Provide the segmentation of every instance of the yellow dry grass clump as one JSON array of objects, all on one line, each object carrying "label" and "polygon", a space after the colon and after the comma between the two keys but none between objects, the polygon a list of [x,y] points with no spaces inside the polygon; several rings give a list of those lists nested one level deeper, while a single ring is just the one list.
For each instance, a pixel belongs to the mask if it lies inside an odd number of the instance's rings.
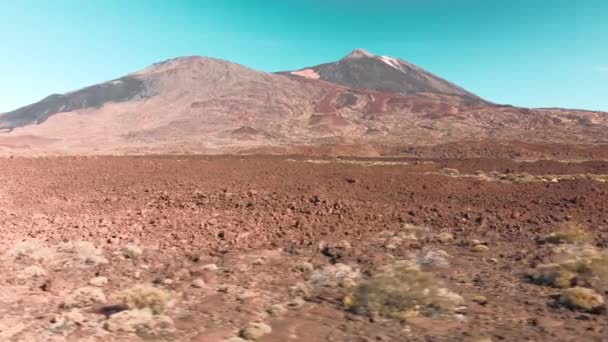
[{"label": "yellow dry grass clump", "polygon": [[383,268],[374,276],[358,285],[352,294],[345,297],[344,302],[347,309],[359,314],[365,314],[369,315],[378,314],[389,318],[404,319],[421,314],[431,316],[453,314],[464,302],[463,298],[445,288],[440,287],[438,282],[431,273],[421,271],[418,266],[410,262],[399,262]]},{"label": "yellow dry grass clump", "polygon": [[562,229],[546,236],[543,241],[547,243],[560,244],[570,244],[585,243],[589,243],[593,241],[593,235],[585,229],[578,225],[574,224],[569,224]]},{"label": "yellow dry grass clump", "polygon": [[601,291],[608,290],[608,252],[597,249],[591,246],[566,246],[556,250],[556,262],[538,265],[530,275],[532,280],[537,284],[550,286],[558,288],[568,288],[574,286],[581,286],[595,288]]},{"label": "yellow dry grass clump", "polygon": [[593,290],[591,289],[580,287],[575,287],[564,290],[559,299],[559,303],[573,310],[583,311],[593,313],[598,313],[605,310],[605,302],[602,296]]},{"label": "yellow dry grass clump", "polygon": [[163,312],[171,299],[170,294],[163,290],[149,285],[137,285],[131,288],[117,292],[111,297],[116,301],[130,309],[149,309],[154,314],[159,314]]}]

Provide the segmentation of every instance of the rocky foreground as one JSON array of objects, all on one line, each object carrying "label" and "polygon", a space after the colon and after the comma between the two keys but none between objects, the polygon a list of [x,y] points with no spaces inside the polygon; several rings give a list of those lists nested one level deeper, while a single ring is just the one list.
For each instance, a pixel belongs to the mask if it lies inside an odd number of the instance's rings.
[{"label": "rocky foreground", "polygon": [[608,279],[608,162],[518,162],[483,159],[455,160],[366,160],[251,157],[105,157],[101,158],[17,158],[0,160],[0,248],[0,341],[8,341],[350,341],[605,341],[608,336],[606,306]]}]

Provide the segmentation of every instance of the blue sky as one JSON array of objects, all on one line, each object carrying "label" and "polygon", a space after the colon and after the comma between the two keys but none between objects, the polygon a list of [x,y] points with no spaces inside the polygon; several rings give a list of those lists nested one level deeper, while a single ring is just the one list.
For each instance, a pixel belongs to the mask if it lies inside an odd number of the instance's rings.
[{"label": "blue sky", "polygon": [[37,101],[52,93],[62,93],[121,76],[162,60],[183,55],[204,55],[225,59],[266,71],[289,70],[339,59],[355,48],[364,48],[374,53],[406,59],[491,101],[531,107],[561,107],[608,110],[608,1],[604,0],[348,0],[128,0],[29,0],[0,1],[0,113]]}]

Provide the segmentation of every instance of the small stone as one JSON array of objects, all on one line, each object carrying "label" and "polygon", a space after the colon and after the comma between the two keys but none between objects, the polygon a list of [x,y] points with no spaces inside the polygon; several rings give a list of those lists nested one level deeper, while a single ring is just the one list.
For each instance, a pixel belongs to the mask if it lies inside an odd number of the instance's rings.
[{"label": "small stone", "polygon": [[276,304],[271,306],[266,310],[270,316],[275,317],[279,317],[284,315],[288,310],[283,305],[279,304]]},{"label": "small stone", "polygon": [[349,289],[354,288],[357,284],[354,279],[349,278],[345,278],[340,281],[339,286],[342,288]]},{"label": "small stone", "polygon": [[480,305],[486,305],[488,301],[486,297],[482,295],[480,295],[472,298],[472,301]]},{"label": "small stone", "polygon": [[218,270],[218,266],[215,264],[207,264],[203,266],[200,268],[203,270],[213,271],[217,271]]},{"label": "small stone", "polygon": [[477,244],[479,245],[474,245],[471,250],[474,252],[481,253],[489,251],[489,247],[485,245],[481,244]]},{"label": "small stone", "polygon": [[453,242],[454,241],[454,237],[451,233],[445,232],[444,232],[437,235],[437,239],[439,242],[444,244]]},{"label": "small stone", "polygon": [[295,298],[287,303],[286,305],[287,309],[291,310],[295,310],[300,308],[304,305],[305,301],[301,298]]},{"label": "small stone", "polygon": [[259,322],[250,323],[250,324],[240,331],[240,336],[247,340],[256,340],[260,338],[265,335],[272,333],[272,328],[268,325],[264,323]]},{"label": "small stone", "polygon": [[164,278],[166,279],[163,279],[162,283],[165,285],[172,285],[174,282],[174,280],[169,278]]},{"label": "small stone", "polygon": [[477,239],[471,239],[469,243],[474,246],[476,245],[480,245],[483,244],[482,241],[481,241]]},{"label": "small stone", "polygon": [[206,284],[204,280],[200,278],[197,278],[193,280],[191,285],[195,288],[202,288],[206,287]]},{"label": "small stone", "polygon": [[257,297],[258,295],[256,292],[252,291],[245,291],[238,294],[237,295],[237,300],[242,301],[244,301],[248,299]]},{"label": "small stone", "polygon": [[87,320],[86,316],[79,311],[75,310],[74,310],[64,313],[64,317],[69,321],[79,324],[83,323]]},{"label": "small stone", "polygon": [[73,328],[77,326],[83,325],[87,320],[86,316],[79,311],[75,310],[72,310],[67,312],[56,315],[52,318],[51,323],[49,329],[58,331]]},{"label": "small stone", "polygon": [[137,258],[143,254],[143,250],[139,247],[133,244],[129,244],[124,247],[123,252],[124,256],[128,258],[134,259]]},{"label": "small stone", "polygon": [[230,338],[223,341],[224,342],[246,342],[246,340],[240,337],[232,337]]},{"label": "small stone", "polygon": [[294,269],[295,270],[302,273],[310,273],[310,272],[314,271],[314,266],[309,262],[302,262],[295,266]]},{"label": "small stone", "polygon": [[174,278],[178,280],[186,280],[190,278],[190,272],[189,270],[185,268],[181,268],[174,274]]},{"label": "small stone", "polygon": [[108,282],[108,280],[107,278],[102,276],[97,276],[99,277],[92,278],[89,282],[90,285],[101,287],[105,286]]},{"label": "small stone", "polygon": [[310,291],[308,287],[305,283],[298,283],[295,285],[293,285],[288,288],[288,292],[291,298],[292,297],[305,297],[309,295]]}]

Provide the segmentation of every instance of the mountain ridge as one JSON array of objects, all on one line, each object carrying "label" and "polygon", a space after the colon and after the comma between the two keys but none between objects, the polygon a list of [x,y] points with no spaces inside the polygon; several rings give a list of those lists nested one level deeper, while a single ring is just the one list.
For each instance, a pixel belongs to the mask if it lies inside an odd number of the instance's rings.
[{"label": "mountain ridge", "polygon": [[[239,64],[208,57],[192,56],[169,59],[116,79],[60,95],[52,95],[38,102],[0,116],[0,151],[37,151],[59,153],[109,154],[122,153],[238,153],[245,151],[298,151],[310,147],[339,146],[344,153],[360,155],[382,154],[384,150],[399,150],[398,146],[427,145],[478,139],[509,140],[549,143],[607,143],[608,114],[602,112],[555,109],[531,109],[490,103],[442,79],[399,59],[374,55],[364,50],[356,50],[338,62],[328,63],[338,76],[342,74],[365,82],[358,84],[340,84],[321,69],[302,69],[298,71],[274,73],[260,72]],[[409,79],[418,80],[404,88],[386,89],[387,84],[401,86]],[[387,72],[389,83],[381,83]]]}]

